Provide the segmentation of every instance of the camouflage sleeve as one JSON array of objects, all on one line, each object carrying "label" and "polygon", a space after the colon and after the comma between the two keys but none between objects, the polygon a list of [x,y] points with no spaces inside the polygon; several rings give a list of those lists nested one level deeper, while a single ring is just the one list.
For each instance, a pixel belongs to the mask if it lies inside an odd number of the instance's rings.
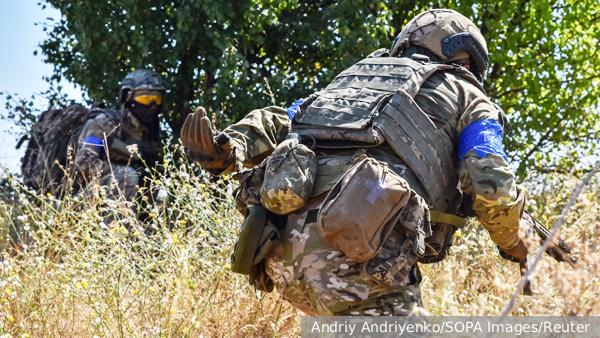
[{"label": "camouflage sleeve", "polygon": [[460,181],[462,191],[473,197],[473,207],[479,220],[488,231],[493,241],[504,249],[513,249],[519,242],[519,222],[521,218],[526,200],[524,190],[516,184],[514,175],[503,157],[495,154],[488,154],[481,158],[471,149],[462,159],[460,170]]},{"label": "camouflage sleeve", "polygon": [[108,169],[108,163],[100,158],[102,153],[95,145],[85,144],[85,139],[90,136],[94,136],[103,141],[113,130],[115,128],[113,120],[108,116],[104,114],[100,114],[93,119],[87,122],[83,127],[77,141],[76,147],[79,147],[75,153],[74,164],[75,174],[87,180]]},{"label": "camouflage sleeve", "polygon": [[291,122],[285,109],[278,107],[273,106],[254,110],[244,118],[238,122],[226,128],[224,132],[231,137],[234,144],[236,161],[222,173],[225,174],[230,173],[236,168],[246,167],[251,168],[259,164],[268,156],[272,153],[279,143],[283,141],[289,132],[291,127]]},{"label": "camouflage sleeve", "polygon": [[[463,157],[460,164],[460,181],[462,191],[472,196],[473,206],[479,220],[488,231],[493,241],[504,249],[511,249],[518,244],[519,221],[524,208],[525,195],[522,189],[516,185],[515,178],[506,160],[501,156],[493,154],[488,154],[481,158],[471,149]],[[415,100],[424,111],[434,117],[438,116],[454,125],[457,132],[461,133],[468,126],[477,121],[488,119],[496,121],[503,125],[503,115],[500,109],[492,103],[486,95],[472,84],[452,74],[442,73],[432,76],[424,85]]]}]

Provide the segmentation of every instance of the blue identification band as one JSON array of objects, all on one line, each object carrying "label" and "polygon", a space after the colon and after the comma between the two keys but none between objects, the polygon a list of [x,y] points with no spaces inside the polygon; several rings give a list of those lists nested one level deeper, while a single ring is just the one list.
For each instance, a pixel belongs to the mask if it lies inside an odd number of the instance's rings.
[{"label": "blue identification band", "polygon": [[95,136],[89,136],[84,139],[84,144],[91,145],[95,146],[100,152],[104,151],[104,146],[103,141],[99,138]]},{"label": "blue identification band", "polygon": [[303,99],[299,99],[290,106],[291,107],[286,108],[286,110],[291,121],[293,119],[297,112],[298,108],[300,104],[304,103],[304,101]]},{"label": "blue identification band", "polygon": [[502,156],[508,163],[507,157],[504,151],[502,142],[503,140],[503,128],[496,120],[488,119],[484,119],[472,123],[466,127],[460,135],[459,144],[459,159],[460,161],[469,150],[474,150],[479,157],[482,158],[488,154],[494,154]]}]

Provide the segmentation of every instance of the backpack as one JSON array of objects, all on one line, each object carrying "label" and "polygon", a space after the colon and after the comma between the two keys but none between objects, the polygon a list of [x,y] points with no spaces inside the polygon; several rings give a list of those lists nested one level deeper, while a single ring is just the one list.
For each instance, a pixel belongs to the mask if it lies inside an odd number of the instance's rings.
[{"label": "backpack", "polygon": [[91,109],[75,104],[63,109],[54,109],[43,112],[31,129],[29,142],[24,156],[21,161],[22,163],[21,170],[24,184],[42,194],[49,193],[56,194],[59,190],[64,177],[65,169],[69,168],[73,153],[77,146],[77,138],[84,124],[102,113],[107,113],[115,120],[121,119],[118,112],[105,109],[103,104],[94,104]]}]

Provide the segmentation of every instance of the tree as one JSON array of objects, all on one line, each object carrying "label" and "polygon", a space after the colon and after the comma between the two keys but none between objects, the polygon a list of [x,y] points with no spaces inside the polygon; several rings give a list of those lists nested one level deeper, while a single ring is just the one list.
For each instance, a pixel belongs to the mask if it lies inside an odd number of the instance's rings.
[{"label": "tree", "polygon": [[45,0],[62,12],[63,18],[50,29],[48,38],[39,45],[48,62],[54,65],[53,81],[70,80],[82,86],[91,99],[113,103],[117,101],[118,81],[134,68],[152,68],[165,76],[169,87],[165,119],[176,137],[191,106],[202,105],[225,118],[236,120],[252,109],[274,103],[288,104],[324,87],[338,73],[378,48],[388,48],[398,30],[412,17],[423,10],[439,6],[458,10],[480,26],[491,52],[489,74],[485,82],[488,93],[508,114],[516,132],[505,141],[511,160],[519,163],[518,171],[522,179],[527,170],[549,171],[574,169],[580,159],[593,153],[598,139],[598,88],[600,63],[596,62],[600,30],[600,2],[579,0],[443,1],[434,4],[421,0],[395,1],[271,0],[216,1],[196,0],[122,0],[104,1],[82,0]]},{"label": "tree", "polygon": [[[176,135],[191,107],[200,104],[216,112],[226,109],[227,117],[235,120],[252,109],[272,103],[290,103],[323,87],[339,72],[379,47],[384,40],[387,48],[394,33],[391,10],[384,1],[357,1],[347,2],[311,0],[306,2],[290,1],[230,1],[181,0],[175,1],[153,0],[140,1],[122,0],[103,2],[88,0],[80,1],[50,0],[46,1],[61,11],[64,17],[49,32],[48,39],[39,45],[48,62],[55,66],[53,80],[67,79],[81,85],[93,100],[116,102],[119,80],[134,68],[151,68],[165,76],[169,88],[167,113],[164,118]],[[409,5],[395,7],[415,8],[416,0]],[[273,94],[274,98],[269,97],[269,89]]]},{"label": "tree", "polygon": [[519,163],[518,173],[522,175],[528,170],[543,172],[581,170],[587,169],[585,165],[578,165],[584,158],[597,155],[600,125],[600,113],[598,109],[600,74],[599,52],[600,32],[600,1],[568,0],[564,1],[548,0],[515,0],[509,1],[461,2],[460,11],[468,17],[475,18],[487,40],[490,53],[490,70],[486,80],[486,88],[490,96],[499,103],[508,114],[516,132],[507,138],[506,145],[512,160]]}]

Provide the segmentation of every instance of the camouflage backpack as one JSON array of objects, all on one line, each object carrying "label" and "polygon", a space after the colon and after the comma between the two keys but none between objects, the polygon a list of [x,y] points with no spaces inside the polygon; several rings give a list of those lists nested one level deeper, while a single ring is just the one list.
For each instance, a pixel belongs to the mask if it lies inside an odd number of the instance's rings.
[{"label": "camouflage backpack", "polygon": [[95,104],[89,109],[75,104],[63,109],[55,109],[43,112],[31,129],[29,142],[22,163],[21,170],[24,184],[42,194],[49,192],[53,194],[57,193],[64,175],[64,169],[68,168],[71,152],[75,149],[78,135],[86,121],[94,118],[101,113],[108,113],[115,120],[119,119],[118,112],[105,109],[103,104]]}]

